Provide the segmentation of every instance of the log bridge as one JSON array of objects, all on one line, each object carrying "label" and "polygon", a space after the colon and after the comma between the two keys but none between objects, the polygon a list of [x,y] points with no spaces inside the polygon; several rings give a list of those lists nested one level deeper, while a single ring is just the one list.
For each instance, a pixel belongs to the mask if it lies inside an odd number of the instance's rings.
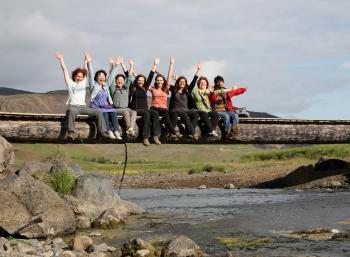
[{"label": "log bridge", "polygon": [[[225,139],[225,137],[213,138],[205,138],[201,137],[201,129],[197,127],[196,131],[195,140],[183,138],[179,139],[161,138],[162,143],[177,144],[335,144],[350,143],[350,120],[316,120],[294,119],[268,118],[240,118],[239,133],[235,139]],[[92,119],[85,115],[79,115],[76,119],[76,132],[79,136],[75,141],[68,141],[65,139],[66,131],[66,115],[62,114],[40,114],[18,113],[8,113],[0,112],[0,135],[12,143],[53,143],[57,144],[66,143],[76,143],[115,144],[139,142],[142,140],[137,137],[125,137],[125,132],[121,141],[96,137],[96,126]],[[119,117],[120,125],[125,129],[122,117]],[[136,131],[138,135],[138,127],[142,126],[138,118]],[[179,130],[182,131],[183,127],[179,124]],[[217,129],[220,135],[222,128]]]}]

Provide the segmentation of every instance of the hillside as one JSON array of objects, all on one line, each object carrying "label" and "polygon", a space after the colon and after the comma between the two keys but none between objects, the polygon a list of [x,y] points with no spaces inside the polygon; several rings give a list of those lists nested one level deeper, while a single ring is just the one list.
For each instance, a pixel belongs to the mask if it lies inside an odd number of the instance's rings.
[{"label": "hillside", "polygon": [[[33,113],[65,113],[66,107],[66,102],[68,98],[68,94],[67,90],[60,90],[50,91],[42,94],[24,91],[2,87],[0,87],[0,112],[10,112]],[[272,118],[277,116],[275,116],[265,112],[261,112],[249,111],[250,117],[265,118]],[[87,90],[86,100],[90,98],[90,95]]]}]

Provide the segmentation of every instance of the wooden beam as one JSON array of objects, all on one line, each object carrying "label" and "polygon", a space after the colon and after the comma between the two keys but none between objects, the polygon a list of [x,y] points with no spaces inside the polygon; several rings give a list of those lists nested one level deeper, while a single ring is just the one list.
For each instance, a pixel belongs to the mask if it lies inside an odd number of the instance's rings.
[{"label": "wooden beam", "polygon": [[[350,143],[350,120],[314,120],[269,118],[265,119],[257,118],[241,118],[239,126],[239,135],[233,140],[228,140],[221,138],[212,139],[201,137],[201,130],[197,127],[195,136],[198,140],[184,139],[175,140],[168,138],[164,138],[160,141],[164,143],[193,144],[297,144],[317,144]],[[0,113],[0,134],[10,142],[23,143],[109,143],[139,142],[142,140],[135,138],[125,138],[121,141],[100,138],[96,138],[96,130],[94,122],[87,115],[79,115],[76,120],[76,133],[79,134],[79,138],[73,142],[68,142],[65,138],[65,130],[66,116],[63,114],[37,114],[15,113]],[[124,122],[120,116],[119,120],[122,126]],[[217,131],[221,134],[219,127]],[[138,120],[138,125],[141,125]],[[139,132],[137,127],[136,132]]]}]

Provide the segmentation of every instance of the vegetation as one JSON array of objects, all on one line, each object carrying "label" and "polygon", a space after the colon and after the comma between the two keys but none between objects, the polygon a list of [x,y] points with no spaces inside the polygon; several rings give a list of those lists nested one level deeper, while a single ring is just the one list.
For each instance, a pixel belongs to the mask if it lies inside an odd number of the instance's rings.
[{"label": "vegetation", "polygon": [[245,239],[238,237],[219,237],[216,239],[218,239],[220,243],[224,244],[229,247],[243,249],[252,248],[256,248],[266,244],[272,241],[271,238],[265,237],[254,239]]},{"label": "vegetation", "polygon": [[72,171],[67,170],[63,170],[53,173],[50,177],[50,184],[54,190],[55,191],[61,194],[66,195],[71,193],[75,185],[76,179],[76,177]]},{"label": "vegetation", "polygon": [[313,160],[318,160],[321,156],[325,156],[337,158],[345,158],[350,157],[350,145],[316,145],[314,146],[300,147],[283,150],[275,150],[259,152],[247,154],[242,156],[241,159],[243,161],[255,161],[278,160],[287,160],[295,158],[303,158]]}]

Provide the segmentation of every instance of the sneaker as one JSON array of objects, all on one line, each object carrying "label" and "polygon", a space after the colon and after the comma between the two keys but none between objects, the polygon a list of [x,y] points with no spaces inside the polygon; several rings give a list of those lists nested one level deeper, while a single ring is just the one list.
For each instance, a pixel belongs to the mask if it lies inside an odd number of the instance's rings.
[{"label": "sneaker", "polygon": [[131,136],[135,136],[135,132],[133,128],[129,128],[126,132],[127,134]]},{"label": "sneaker", "polygon": [[235,139],[239,134],[239,129],[238,125],[233,125],[231,131],[230,135],[230,139]]},{"label": "sneaker", "polygon": [[161,145],[161,143],[158,137],[159,136],[154,136],[153,139],[154,143],[158,145]]},{"label": "sneaker", "polygon": [[149,138],[145,138],[144,140],[143,138],[143,145],[146,146],[150,146],[151,145],[148,139]]},{"label": "sneaker", "polygon": [[121,127],[119,126],[117,130],[118,131],[120,136],[124,135],[123,134],[123,131]]},{"label": "sneaker", "polygon": [[107,134],[108,134],[108,138],[112,139],[116,139],[116,138],[113,133],[112,131],[108,131]]},{"label": "sneaker", "polygon": [[115,131],[113,134],[115,135],[116,139],[121,140],[122,140],[122,138],[119,131]]},{"label": "sneaker", "polygon": [[68,131],[66,138],[67,140],[71,140],[74,141],[76,137],[75,132],[73,131]]},{"label": "sneaker", "polygon": [[213,130],[212,132],[208,133],[208,136],[213,137],[218,137],[218,136],[217,132]]}]

